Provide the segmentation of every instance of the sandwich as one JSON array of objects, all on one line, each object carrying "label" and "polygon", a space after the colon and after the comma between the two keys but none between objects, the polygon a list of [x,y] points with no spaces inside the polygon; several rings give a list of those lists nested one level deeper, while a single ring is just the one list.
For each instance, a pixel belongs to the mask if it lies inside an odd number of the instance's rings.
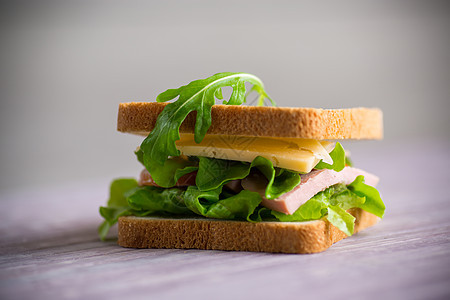
[{"label": "sandwich", "polygon": [[[140,248],[157,248],[204,249],[295,253],[312,253],[324,251],[334,243],[375,224],[384,216],[385,206],[376,188],[379,178],[352,165],[348,154],[339,141],[347,139],[381,139],[383,135],[382,112],[375,108],[327,109],[277,107],[267,93],[261,80],[251,73],[226,73],[217,74],[159,94],[155,102],[120,103],[117,128],[121,132],[139,135],[146,137],[135,152],[136,158],[144,166],[138,178],[123,178],[112,181],[108,205],[100,208],[100,214],[105,219],[99,228],[99,235],[103,240],[112,226],[118,223],[118,244],[123,247]],[[257,106],[246,106],[252,94],[256,96]],[[232,89],[228,98],[223,95],[226,88]],[[267,101],[272,106],[263,106]]]}]

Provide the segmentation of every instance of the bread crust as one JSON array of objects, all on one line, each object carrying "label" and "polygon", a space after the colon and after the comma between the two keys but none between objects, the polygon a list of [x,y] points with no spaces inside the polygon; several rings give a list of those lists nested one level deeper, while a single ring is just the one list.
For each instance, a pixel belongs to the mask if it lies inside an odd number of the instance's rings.
[{"label": "bread crust", "polygon": [[[381,139],[383,136],[382,111],[376,108],[328,109],[304,108],[270,107],[242,106],[214,105],[211,112],[212,124],[207,133],[214,134],[248,136],[282,137],[319,139]],[[119,104],[118,121],[118,131],[146,136],[154,127],[158,116],[167,104],[154,102],[133,102]],[[191,112],[180,127],[180,133],[194,133],[196,112]]]},{"label": "bread crust", "polygon": [[[266,222],[254,223],[239,221],[220,220],[201,218],[193,218],[173,219],[153,217],[141,217],[128,216],[119,218],[118,227],[118,244],[123,247],[138,248],[164,248],[224,250],[293,253],[314,253],[324,251],[336,242],[348,236],[325,219],[316,221],[302,222]],[[358,208],[349,210],[350,213],[356,217],[355,233],[375,224],[380,218]]]}]

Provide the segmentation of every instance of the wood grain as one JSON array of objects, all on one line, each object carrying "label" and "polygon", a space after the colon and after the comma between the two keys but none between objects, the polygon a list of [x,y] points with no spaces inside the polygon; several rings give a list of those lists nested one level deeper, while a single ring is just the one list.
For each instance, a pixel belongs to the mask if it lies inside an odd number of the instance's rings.
[{"label": "wood grain", "polygon": [[1,192],[0,257],[0,299],[202,299],[257,298],[266,299],[315,298],[350,299],[354,298],[373,299],[445,299],[450,297],[450,198],[448,189],[450,162],[450,142],[434,142],[427,150],[427,164],[420,170],[414,169],[423,156],[414,143],[379,144],[375,147],[364,148],[364,142],[351,149],[355,162],[360,166],[379,175],[381,179],[380,189],[387,206],[386,216],[379,224],[334,245],[325,252],[311,255],[295,255],[241,252],[189,250],[127,249],[117,246],[116,241],[99,242],[95,230],[100,221],[97,210],[106,197],[108,180],[79,183],[64,186]]}]

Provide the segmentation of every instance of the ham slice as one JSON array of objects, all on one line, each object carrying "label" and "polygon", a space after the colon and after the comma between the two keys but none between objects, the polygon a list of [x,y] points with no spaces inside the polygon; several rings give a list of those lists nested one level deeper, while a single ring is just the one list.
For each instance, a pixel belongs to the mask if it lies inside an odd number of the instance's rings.
[{"label": "ham slice", "polygon": [[242,181],[242,185],[245,189],[257,192],[259,192],[263,198],[262,205],[268,208],[287,214],[292,214],[303,204],[316,194],[335,184],[342,183],[348,185],[354,181],[358,175],[363,175],[365,178],[365,183],[371,186],[376,186],[379,180],[379,178],[374,175],[359,169],[350,167],[345,167],[340,173],[329,169],[314,170],[309,173],[301,175],[301,183],[291,191],[273,200],[269,200],[264,197],[266,183],[253,177],[248,177]]},{"label": "ham slice", "polygon": [[[236,180],[229,182],[226,186],[233,191],[238,192],[243,188],[247,190],[258,192],[262,197],[262,205],[268,208],[287,214],[292,214],[303,204],[315,195],[320,192],[331,186],[339,183],[343,183],[347,185],[353,182],[357,176],[362,175],[365,177],[365,183],[371,186],[376,186],[379,180],[375,175],[369,173],[359,169],[350,167],[345,167],[340,173],[329,169],[314,170],[309,173],[301,175],[301,183],[291,191],[273,200],[265,199],[265,189],[267,184],[267,180],[262,174],[252,173],[242,181]],[[175,186],[180,187],[195,185],[195,180],[197,171],[181,176]],[[139,183],[141,185],[158,186],[145,168],[141,173]]]}]

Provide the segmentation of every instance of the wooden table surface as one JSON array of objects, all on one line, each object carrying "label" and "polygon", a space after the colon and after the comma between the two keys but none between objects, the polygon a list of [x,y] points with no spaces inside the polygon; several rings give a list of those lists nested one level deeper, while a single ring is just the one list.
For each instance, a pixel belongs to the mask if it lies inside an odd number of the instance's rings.
[{"label": "wooden table surface", "polygon": [[442,141],[427,142],[360,142],[351,150],[356,164],[381,176],[380,189],[387,207],[385,218],[378,225],[336,244],[323,253],[308,255],[295,255],[240,252],[156,249],[137,250],[120,248],[114,241],[100,242],[97,237],[96,229],[101,220],[97,212],[98,206],[104,203],[107,196],[108,182],[104,180],[68,184],[64,186],[28,189],[0,193],[2,208],[0,214],[0,299],[227,299],[231,298],[290,299],[299,298],[365,299],[450,299],[450,158],[450,143]]}]

